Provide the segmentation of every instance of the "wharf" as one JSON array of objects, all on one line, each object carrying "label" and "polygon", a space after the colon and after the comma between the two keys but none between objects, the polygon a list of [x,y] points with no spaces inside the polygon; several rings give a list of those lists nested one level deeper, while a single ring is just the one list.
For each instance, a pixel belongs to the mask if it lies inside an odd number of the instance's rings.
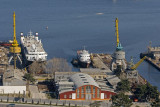
[{"label": "wharf", "polygon": [[[160,57],[159,57],[159,53],[156,53],[156,54],[154,53],[154,55],[152,55],[148,53],[142,53],[140,54],[140,58],[143,58],[144,56],[147,56],[145,60],[146,61],[158,70],[160,71]],[[152,54],[153,54],[153,53]],[[154,56],[154,57],[153,57]]]},{"label": "wharf", "polygon": [[108,68],[110,68],[110,64],[112,60],[112,59],[111,55],[107,54],[93,54],[92,63],[93,67],[103,69],[110,70],[111,73],[112,71]]},{"label": "wharf", "polygon": [[107,78],[108,83],[112,85],[115,90],[118,83],[119,81],[120,83],[120,79],[115,75],[114,74],[110,69],[109,69],[112,58],[111,55],[107,54],[93,54],[93,57],[91,58],[92,60],[92,64],[94,68],[97,68],[101,70],[101,71],[105,71],[106,75],[106,80]]},{"label": "wharf", "polygon": [[[106,80],[107,79],[109,81],[110,81],[110,83],[114,85],[115,84],[117,83],[115,82],[116,83],[113,82],[115,77],[118,78],[115,74],[114,76],[114,72],[109,69],[111,64],[112,58],[113,57],[109,54],[93,54],[92,61],[92,63],[93,67],[97,68],[108,71],[106,72],[107,76]],[[139,83],[140,84],[146,84],[146,80],[140,75],[138,73],[138,78],[137,76]],[[133,83],[134,83],[138,80],[135,78],[129,78],[129,81]],[[127,72],[124,72],[126,73],[123,73],[123,75],[121,75],[124,80],[127,76],[126,75]],[[134,71],[139,72],[137,70]],[[112,78],[111,81],[110,80],[110,78]],[[127,61],[126,62],[127,64]]]},{"label": "wharf", "polygon": [[146,59],[144,59],[158,70],[160,70],[160,61],[157,59],[152,59],[148,57]]}]

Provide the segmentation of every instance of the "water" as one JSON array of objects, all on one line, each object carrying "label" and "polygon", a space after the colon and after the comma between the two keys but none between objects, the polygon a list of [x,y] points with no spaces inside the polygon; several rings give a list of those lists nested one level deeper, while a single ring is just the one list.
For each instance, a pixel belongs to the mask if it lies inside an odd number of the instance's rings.
[{"label": "water", "polygon": [[[1,40],[5,40],[12,39],[13,31],[12,25],[13,23],[12,15],[14,10],[16,13],[16,24],[17,38],[19,39],[20,32],[24,32],[25,35],[31,30],[34,32],[39,32],[39,36],[42,40],[44,47],[48,54],[48,58],[59,57],[66,58],[70,62],[72,58],[76,56],[76,51],[84,46],[92,53],[113,53],[115,49],[116,42],[115,31],[115,18],[118,17],[119,19],[119,26],[120,40],[126,52],[126,59],[129,60],[131,56],[135,57],[134,60],[136,63],[139,59],[139,54],[145,50],[151,40],[153,46],[158,46],[160,37],[159,35],[160,23],[159,19],[160,17],[160,6],[159,8],[160,0],[0,0],[0,36]],[[138,69],[141,75],[145,78],[152,84],[158,86],[160,91],[160,72],[145,62],[138,67]],[[48,26],[48,30],[46,30],[46,26]]]}]

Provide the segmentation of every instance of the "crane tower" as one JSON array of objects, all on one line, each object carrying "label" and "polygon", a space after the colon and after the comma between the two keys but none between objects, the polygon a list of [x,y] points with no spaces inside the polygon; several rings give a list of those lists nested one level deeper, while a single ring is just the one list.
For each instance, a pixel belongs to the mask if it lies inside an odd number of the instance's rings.
[{"label": "crane tower", "polygon": [[17,41],[16,36],[16,22],[15,17],[16,19],[15,11],[13,14],[13,34],[14,32],[13,37],[13,42],[11,47],[10,48],[11,58],[10,56],[9,63],[10,63],[13,58],[14,64],[14,69],[16,69],[16,63],[17,57],[22,65],[22,62],[20,58],[21,49]]},{"label": "crane tower", "polygon": [[116,50],[113,55],[113,57],[112,55],[113,59],[111,65],[111,69],[112,71],[116,70],[118,65],[120,65],[121,66],[123,71],[125,70],[127,66],[125,60],[125,51],[124,53],[123,48],[120,42],[119,37],[118,22],[118,18],[116,18],[115,23],[115,28],[116,28],[115,32],[117,40],[116,41]]}]

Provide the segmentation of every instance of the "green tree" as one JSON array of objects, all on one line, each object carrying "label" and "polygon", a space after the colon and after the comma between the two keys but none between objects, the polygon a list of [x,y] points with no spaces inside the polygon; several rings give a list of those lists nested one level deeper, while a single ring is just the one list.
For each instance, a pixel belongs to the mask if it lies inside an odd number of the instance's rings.
[{"label": "green tree", "polygon": [[134,92],[136,97],[140,100],[138,101],[144,101],[155,102],[159,102],[159,93],[157,87],[153,86],[148,83],[148,84],[143,85],[139,85],[135,92]]},{"label": "green tree", "polygon": [[114,73],[118,76],[120,76],[122,72],[122,66],[120,65],[118,65],[114,72],[116,72]]},{"label": "green tree", "polygon": [[124,80],[120,81],[117,85],[116,89],[118,89],[116,90],[122,92],[126,92],[130,91],[130,82],[127,80]]},{"label": "green tree", "polygon": [[33,82],[31,83],[35,82],[35,80],[32,74],[28,73],[27,72],[24,76],[24,78],[29,82]]},{"label": "green tree", "polygon": [[132,105],[132,101],[133,100],[129,99],[129,96],[124,94],[125,93],[119,93],[121,94],[117,94],[113,96],[112,96],[111,100],[112,98],[112,107],[130,107]]}]

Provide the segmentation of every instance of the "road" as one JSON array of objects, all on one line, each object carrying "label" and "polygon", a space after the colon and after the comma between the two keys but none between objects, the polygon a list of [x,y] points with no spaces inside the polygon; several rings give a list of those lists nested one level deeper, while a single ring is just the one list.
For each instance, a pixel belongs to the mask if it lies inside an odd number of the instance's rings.
[{"label": "road", "polygon": [[61,107],[59,106],[50,106],[42,105],[38,105],[24,104],[20,104],[6,103],[0,103],[0,107]]}]

